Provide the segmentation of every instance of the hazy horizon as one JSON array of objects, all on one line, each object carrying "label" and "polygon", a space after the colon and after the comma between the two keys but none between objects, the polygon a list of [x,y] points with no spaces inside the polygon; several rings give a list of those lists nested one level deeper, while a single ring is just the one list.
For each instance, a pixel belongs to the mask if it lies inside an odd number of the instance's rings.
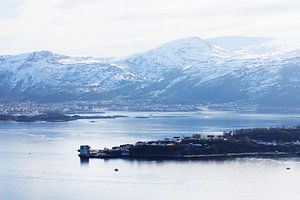
[{"label": "hazy horizon", "polygon": [[[172,40],[167,40],[150,48],[135,52],[124,55],[97,56],[89,55],[85,54],[85,53],[77,55],[70,54],[57,51],[53,51],[49,49],[37,49],[29,51],[19,52],[12,54],[0,54],[0,55],[5,56],[16,56],[36,52],[49,52],[62,55],[73,57],[85,57],[109,59],[122,59],[138,54],[147,52],[161,47],[169,43],[170,43],[182,40],[187,40],[191,38],[197,38],[211,43],[222,48],[216,41],[220,40],[228,45],[233,42],[233,45],[239,44],[241,48],[244,47],[256,45],[262,45],[264,44],[269,45],[270,50],[274,47],[274,51],[276,51],[276,47],[283,50],[294,50],[300,48],[300,44],[295,44],[288,40],[284,40],[279,38],[265,37],[238,35],[225,35],[223,36],[203,38],[196,36],[187,37],[179,38]],[[256,40],[260,41],[255,43],[255,39]],[[225,48],[223,50],[231,50]]]},{"label": "hazy horizon", "polygon": [[289,40],[295,44],[299,44],[300,25],[296,19],[300,19],[300,2],[293,0],[289,1],[279,0],[273,1],[269,0],[245,2],[234,0],[223,1],[219,0],[207,1],[192,0],[188,2],[181,0],[170,1],[146,0],[142,1],[132,0],[122,0],[102,1],[90,0],[86,1],[54,0],[50,2],[43,0],[1,0],[0,5],[0,25],[2,29],[0,33],[0,55],[13,55],[21,53],[42,50],[47,50],[72,56],[115,57],[121,57],[149,50],[169,41],[189,37],[199,37],[203,39],[231,35],[237,35],[255,37],[268,37]]}]

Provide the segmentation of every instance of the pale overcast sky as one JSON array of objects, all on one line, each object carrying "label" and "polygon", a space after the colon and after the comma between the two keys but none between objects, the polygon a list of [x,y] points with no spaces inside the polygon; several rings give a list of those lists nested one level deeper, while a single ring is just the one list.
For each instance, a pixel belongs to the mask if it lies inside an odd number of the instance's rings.
[{"label": "pale overcast sky", "polygon": [[300,39],[300,0],[0,0],[0,54],[15,54],[38,50],[48,50],[69,55],[95,56],[99,57],[110,56],[123,56],[150,49],[170,40],[194,36],[205,38],[229,35],[238,35],[272,37],[294,40],[298,43]]}]

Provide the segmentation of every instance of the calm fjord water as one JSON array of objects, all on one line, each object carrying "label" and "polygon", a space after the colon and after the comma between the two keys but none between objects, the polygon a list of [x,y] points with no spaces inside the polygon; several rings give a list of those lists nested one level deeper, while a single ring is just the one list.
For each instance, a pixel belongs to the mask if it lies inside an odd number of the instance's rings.
[{"label": "calm fjord water", "polygon": [[[99,119],[92,123],[87,120],[57,123],[36,122],[32,123],[0,122],[0,199],[8,200],[57,199],[138,199],[199,199],[203,198],[216,199],[290,199],[300,199],[300,159],[238,159],[223,161],[137,161],[92,159],[87,163],[81,163],[76,152],[80,144],[88,144],[96,148],[110,147],[124,143],[133,143],[140,140],[162,139],[168,137],[214,132],[219,133],[224,130],[246,127],[265,127],[292,126],[300,123],[300,115],[248,114],[221,112],[162,113],[145,113],[139,112],[123,113],[108,113],[128,115],[128,118],[108,119]],[[292,170],[285,170],[288,166]],[[119,171],[115,172],[116,167]]]}]

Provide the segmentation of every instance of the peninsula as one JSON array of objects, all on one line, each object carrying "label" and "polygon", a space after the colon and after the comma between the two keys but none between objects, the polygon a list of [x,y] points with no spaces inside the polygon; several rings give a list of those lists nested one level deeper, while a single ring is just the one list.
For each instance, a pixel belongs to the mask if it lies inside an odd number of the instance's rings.
[{"label": "peninsula", "polygon": [[82,145],[78,151],[81,158],[102,158],[106,159],[111,158],[147,159],[202,159],[219,158],[242,157],[263,157],[270,156],[274,157],[285,156],[300,156],[300,126],[296,127],[288,128],[262,128],[240,129],[223,133],[222,135],[207,135],[195,134],[190,137],[180,137],[166,138],[162,140],[150,141],[140,141],[133,144],[123,144],[119,146],[112,147],[111,149],[106,148],[102,149],[92,149],[87,145]]}]

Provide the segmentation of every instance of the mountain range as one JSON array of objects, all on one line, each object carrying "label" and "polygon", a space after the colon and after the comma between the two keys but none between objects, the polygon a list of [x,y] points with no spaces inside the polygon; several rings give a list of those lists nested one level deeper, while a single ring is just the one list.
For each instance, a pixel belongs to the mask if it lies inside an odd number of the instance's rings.
[{"label": "mountain range", "polygon": [[237,36],[225,36],[227,37],[212,38],[203,40],[197,37],[186,38],[169,42],[149,51],[122,58],[71,57],[46,51],[40,51],[16,55],[8,55],[0,56],[0,101],[39,102],[93,101],[111,100],[148,102],[163,104],[224,104],[228,103],[248,105],[286,107],[300,107],[300,49],[287,47],[277,43],[273,39]]}]

